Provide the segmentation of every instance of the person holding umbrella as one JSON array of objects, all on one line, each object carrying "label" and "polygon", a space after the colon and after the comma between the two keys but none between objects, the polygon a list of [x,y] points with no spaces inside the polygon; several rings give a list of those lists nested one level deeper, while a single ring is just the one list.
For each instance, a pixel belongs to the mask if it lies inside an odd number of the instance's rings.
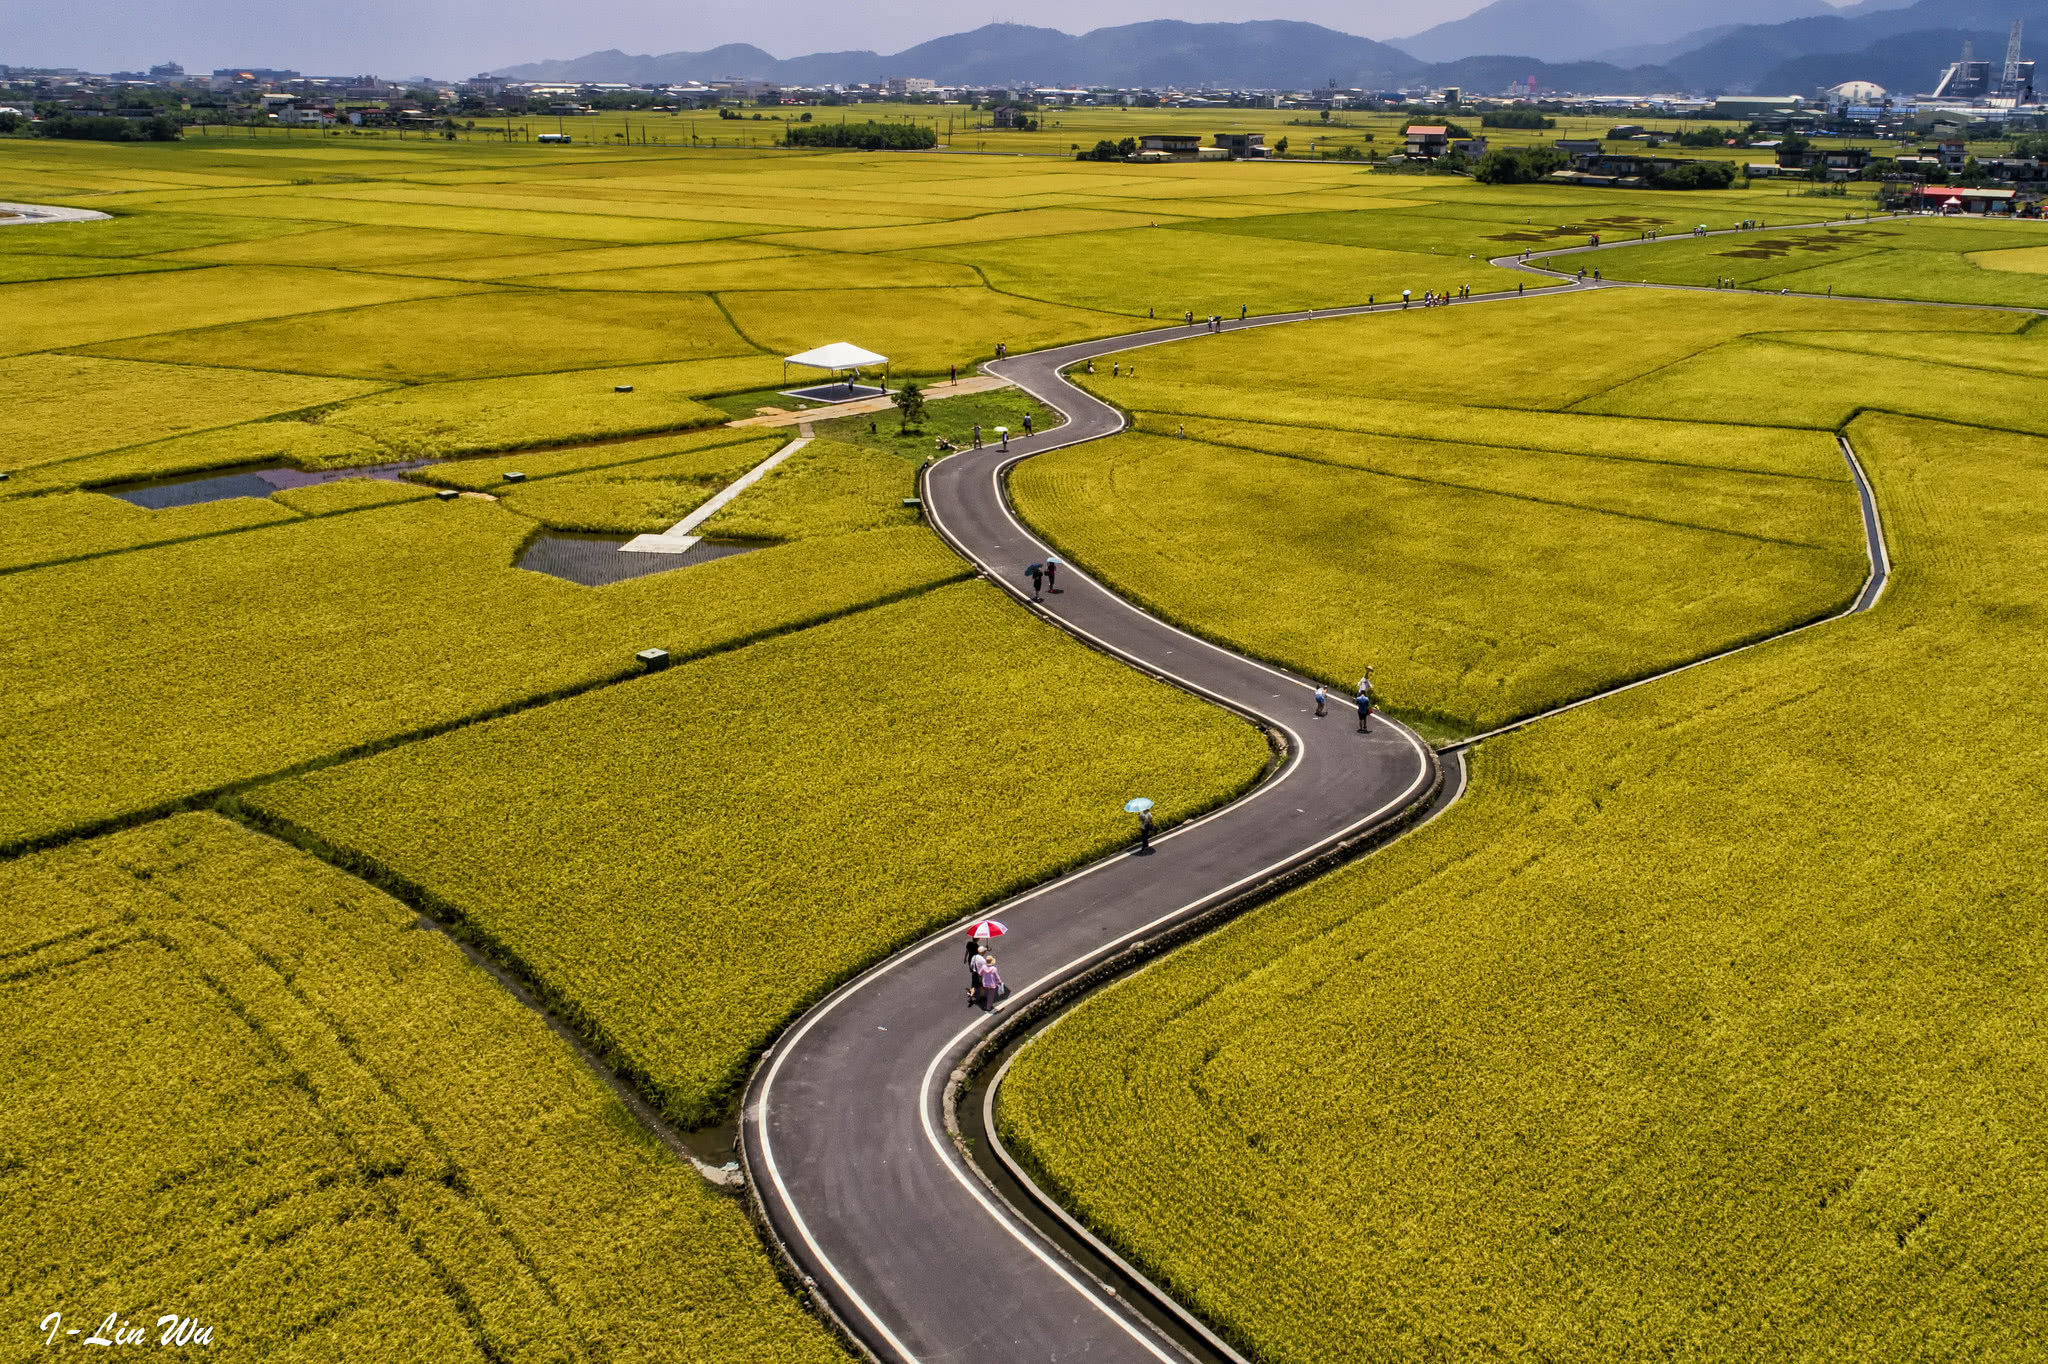
[{"label": "person holding umbrella", "polygon": [[1150,841],[1154,826],[1152,811],[1154,803],[1150,798],[1139,797],[1127,802],[1124,808],[1126,812],[1138,814],[1140,841],[1136,855],[1146,855],[1150,853]]},{"label": "person holding umbrella", "polygon": [[1056,573],[1061,561],[1055,556],[1049,556],[1044,564],[1045,584],[1047,593],[1057,593],[1062,590],[1056,587]]},{"label": "person holding umbrella", "polygon": [[967,993],[971,1005],[978,1008],[983,1006],[982,968],[985,962],[983,942],[971,937],[967,941],[965,960],[969,974]]},{"label": "person holding umbrella", "polygon": [[968,996],[975,1007],[983,1007],[985,1002],[984,970],[991,960],[986,944],[989,940],[1007,934],[1006,926],[999,921],[989,920],[971,924],[966,941],[965,960],[969,970]]},{"label": "person holding umbrella", "polygon": [[1035,561],[1026,567],[1025,573],[1032,583],[1032,600],[1036,602],[1042,600],[1042,593],[1044,574],[1044,565]]},{"label": "person holding umbrella", "polygon": [[1002,980],[992,953],[984,951],[980,959],[980,974],[982,1006],[985,1011],[993,1013],[997,1008],[1006,988]]}]

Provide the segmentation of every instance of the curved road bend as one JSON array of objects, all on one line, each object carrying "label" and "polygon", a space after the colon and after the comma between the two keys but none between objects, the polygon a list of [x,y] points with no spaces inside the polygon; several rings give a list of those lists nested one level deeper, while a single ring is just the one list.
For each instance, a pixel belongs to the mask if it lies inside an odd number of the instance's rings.
[{"label": "curved road bend", "polygon": [[[970,1009],[957,927],[895,955],[804,1014],[757,1068],[743,1105],[742,1140],[751,1181],[777,1237],[841,1320],[883,1360],[1174,1361],[1184,1357],[1145,1321],[1081,1272],[967,1169],[948,1138],[942,1097],[952,1070],[997,1021]],[[1335,697],[1326,718],[1312,716],[1311,683],[1199,640],[1133,608],[1078,571],[1062,567],[1059,592],[1032,609],[1140,668],[1259,720],[1287,741],[1284,764],[1243,799],[1157,838],[1152,856],[1115,855],[991,910],[1012,929],[1000,952],[1013,1010],[1120,948],[1400,816],[1437,789],[1438,759],[1416,735],[1384,719],[1360,736],[1348,698]],[[1080,359],[1203,333],[1199,326],[1100,341],[1001,362],[991,368],[1069,414],[1068,425],[1011,448],[963,452],[932,466],[924,483],[927,512],[942,535],[1019,598],[1019,569],[1050,552],[1012,517],[1000,483],[1005,468],[1025,456],[1121,430],[1121,415],[1059,379],[1057,368]]]},{"label": "curved road bend", "polygon": [[[900,952],[810,1009],[764,1059],[748,1087],[740,1136],[752,1186],[777,1238],[836,1316],[884,1361],[948,1359],[1170,1361],[1186,1358],[1138,1315],[1088,1277],[984,1186],[951,1146],[942,1104],[949,1075],[995,1022],[967,1007],[957,927]],[[1413,733],[1387,722],[1360,737],[1342,697],[1322,721],[1312,717],[1308,682],[1197,639],[1129,605],[1069,565],[1060,592],[1029,608],[1144,670],[1257,719],[1285,738],[1288,756],[1281,770],[1241,800],[1157,839],[1153,857],[1114,856],[997,907],[1014,934],[1001,953],[1016,1008],[1077,975],[1122,946],[1198,913],[1341,842],[1391,822],[1438,788],[1439,760]],[[1099,340],[1000,361],[986,367],[1069,415],[1067,425],[1014,446],[956,454],[929,468],[923,487],[927,512],[940,534],[1022,602],[1019,569],[1050,551],[1011,515],[1001,480],[1021,458],[1121,432],[1122,414],[1065,381],[1059,370],[1077,362],[1207,334],[1202,324]],[[1871,490],[1845,440],[1869,539],[1873,576],[1845,614],[1871,608],[1889,567]],[[1225,325],[1224,331],[1399,309],[1400,303],[1268,316]],[[1478,294],[1463,303],[1514,301],[1519,293]],[[1492,263],[1551,273],[1507,256]]]}]

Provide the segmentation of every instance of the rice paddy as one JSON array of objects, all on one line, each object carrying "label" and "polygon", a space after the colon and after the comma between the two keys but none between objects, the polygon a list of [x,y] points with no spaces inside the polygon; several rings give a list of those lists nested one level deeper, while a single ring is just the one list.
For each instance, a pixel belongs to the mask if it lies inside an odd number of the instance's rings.
[{"label": "rice paddy", "polygon": [[[748,1063],[803,1004],[910,937],[1112,846],[1126,789],[1173,789],[1169,821],[1228,799],[1268,757],[1256,732],[1028,620],[984,586],[902,505],[937,438],[1049,413],[1012,389],[934,400],[922,428],[816,410],[816,440],[701,529],[752,552],[591,589],[513,566],[541,530],[660,531],[795,433],[726,424],[789,401],[783,355],[844,339],[927,385],[990,358],[1206,313],[1263,313],[1515,280],[1488,257],[1605,235],[1802,216],[1777,192],[1629,196],[1374,173],[1361,162],[1099,166],[1064,159],[1071,142],[1151,115],[1103,109],[1015,138],[959,128],[942,154],[809,154],[730,146],[767,128],[594,119],[569,149],[506,140],[250,137],[124,147],[0,139],[9,192],[115,215],[0,233],[0,880],[13,916],[0,1165],[40,1209],[96,1179],[95,1240],[42,1211],[5,1223],[18,1307],[125,1245],[131,1286],[221,1313],[252,1357],[323,1356],[348,1331],[415,1358],[637,1357],[684,1330],[702,1360],[834,1358],[734,1209],[654,1143],[536,1019],[417,919],[457,923],[678,1120],[723,1118]],[[1993,829],[1978,797],[2027,813],[2027,562],[2042,361],[2020,315],[1750,297],[1598,294],[1226,336],[1141,352],[1143,373],[1086,380],[1133,415],[1133,433],[1025,464],[1017,502],[1088,569],[1197,630],[1331,678],[1377,658],[1392,704],[1441,733],[1475,728],[1831,610],[1862,580],[1854,497],[1831,432],[1849,422],[1903,530],[1897,614],[1775,652],[1485,750],[1469,802],[1430,830],[1106,996],[1025,1056],[1004,1108],[1009,1130],[1083,1213],[1262,1358],[1454,1351],[1915,1354],[1967,1337],[1995,1353],[2033,1323],[1967,1335],[2004,1284],[2038,1302],[2024,1125],[2026,951],[2012,890],[2039,840],[1985,833],[1982,856],[1926,840],[1898,792],[1914,755],[1887,731],[1915,707],[1967,742],[1912,784],[1945,792],[1943,828]],[[1905,235],[1755,261],[1893,296],[2022,301],[2040,274],[2026,225],[1873,224]],[[148,512],[97,490],[113,483],[277,464],[326,470],[437,459],[412,474]],[[117,1053],[163,1069],[178,1120],[138,1116],[92,1075]],[[257,1250],[193,1218],[147,1221],[179,1187],[247,1211]],[[1387,128],[1299,128],[1276,111],[1217,111],[1303,143],[1385,150]],[[1716,1298],[1688,1279],[1687,1245],[1746,1269]],[[1681,242],[1605,258],[1714,271]],[[1891,998],[1871,942],[1902,946],[1911,987]],[[1809,1130],[1744,1087],[1753,1080],[1825,1117]],[[285,1308],[263,1324],[235,1318],[233,1285]],[[1397,1060],[1391,1080],[1342,1048],[1356,1036]],[[1393,1210],[1399,1236],[1347,1221],[1360,1205]],[[679,665],[643,678],[643,648]]]}]

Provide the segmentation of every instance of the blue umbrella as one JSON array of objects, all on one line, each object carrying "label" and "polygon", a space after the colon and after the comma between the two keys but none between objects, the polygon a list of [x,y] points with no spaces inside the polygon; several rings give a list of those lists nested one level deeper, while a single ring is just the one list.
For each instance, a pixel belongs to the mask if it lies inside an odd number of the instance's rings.
[{"label": "blue umbrella", "polygon": [[1154,808],[1154,803],[1150,798],[1138,797],[1127,802],[1123,808],[1127,812],[1136,814]]}]

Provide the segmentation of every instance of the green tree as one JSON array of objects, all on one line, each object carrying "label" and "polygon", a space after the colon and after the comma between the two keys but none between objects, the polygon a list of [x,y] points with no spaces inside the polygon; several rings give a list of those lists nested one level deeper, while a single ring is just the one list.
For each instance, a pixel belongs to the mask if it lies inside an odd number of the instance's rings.
[{"label": "green tree", "polygon": [[890,397],[900,414],[900,431],[907,433],[912,425],[921,424],[926,404],[921,388],[913,381],[907,381]]},{"label": "green tree", "polygon": [[1285,156],[1288,150],[1289,142],[1287,137],[1283,136],[1277,140],[1274,146],[1274,150],[1277,155]]},{"label": "green tree", "polygon": [[1482,159],[1474,173],[1479,181],[1489,184],[1520,184],[1540,181],[1555,171],[1566,168],[1569,159],[1554,147],[1539,147],[1493,149]]}]

